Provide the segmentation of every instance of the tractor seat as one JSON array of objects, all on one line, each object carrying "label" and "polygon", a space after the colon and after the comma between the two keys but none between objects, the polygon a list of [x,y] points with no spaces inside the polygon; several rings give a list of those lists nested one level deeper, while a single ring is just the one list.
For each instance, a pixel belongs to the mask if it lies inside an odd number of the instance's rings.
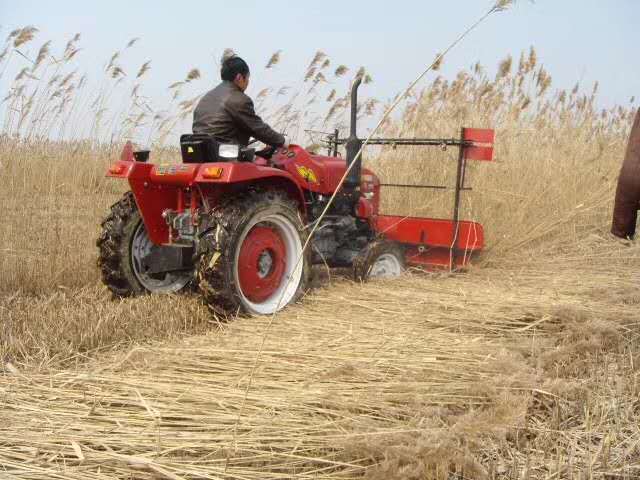
[{"label": "tractor seat", "polygon": [[204,163],[215,162],[219,160],[218,153],[219,144],[212,136],[205,134],[183,134],[180,138],[181,151],[183,163]]}]

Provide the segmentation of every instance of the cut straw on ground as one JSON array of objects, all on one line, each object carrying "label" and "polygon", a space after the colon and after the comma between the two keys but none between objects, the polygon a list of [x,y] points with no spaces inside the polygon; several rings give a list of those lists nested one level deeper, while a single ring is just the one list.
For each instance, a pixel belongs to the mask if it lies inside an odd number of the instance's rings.
[{"label": "cut straw on ground", "polygon": [[[638,270],[624,270],[630,259],[640,260],[638,248],[614,246],[596,238],[585,252],[498,268],[475,269],[463,275],[411,274],[401,280],[358,285],[339,282],[309,295],[302,304],[285,310],[274,323],[234,436],[234,428],[266,326],[263,318],[237,319],[217,331],[168,344],[144,345],[99,358],[75,369],[6,373],[0,380],[4,406],[0,420],[0,463],[8,474],[27,479],[57,473],[71,479],[121,476],[130,471],[145,478],[275,478],[292,475],[342,478],[366,474],[374,478],[391,468],[393,478],[403,478],[401,465],[410,465],[416,472],[445,471],[451,462],[480,477],[499,464],[484,456],[491,448],[519,459],[536,475],[556,473],[557,458],[542,453],[550,441],[574,444],[572,468],[599,471],[635,471],[631,453],[634,435],[633,386],[627,381],[614,393],[610,391],[620,375],[636,374],[610,354],[637,351]],[[579,380],[585,371],[609,377],[613,384],[585,384]],[[554,419],[564,424],[561,438],[549,433]],[[609,397],[620,407],[606,411],[597,399]],[[611,278],[611,266],[625,273]],[[579,395],[585,387],[592,393],[583,400]],[[606,470],[602,451],[607,440]]]}]

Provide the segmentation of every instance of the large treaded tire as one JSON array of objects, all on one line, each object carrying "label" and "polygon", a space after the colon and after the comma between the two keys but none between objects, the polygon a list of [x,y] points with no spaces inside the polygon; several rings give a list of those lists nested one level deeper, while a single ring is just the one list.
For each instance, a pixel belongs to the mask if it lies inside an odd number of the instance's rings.
[{"label": "large treaded tire", "polygon": [[110,289],[115,296],[125,297],[144,294],[146,290],[136,278],[128,257],[128,249],[135,230],[140,220],[140,216],[132,192],[126,192],[120,200],[111,206],[111,211],[101,224],[102,232],[96,243],[99,250],[98,264],[101,274],[103,283]]},{"label": "large treaded tire", "polygon": [[179,283],[176,288],[160,289],[156,292],[145,287],[137,277],[132,265],[131,254],[132,242],[137,229],[142,220],[132,192],[126,192],[120,200],[111,206],[111,211],[101,224],[102,232],[96,242],[99,251],[98,264],[103,282],[115,296],[121,298],[159,292],[174,292],[182,289],[189,284]]},{"label": "large treaded tire", "polygon": [[[205,302],[214,313],[224,317],[241,313],[248,314],[268,314],[273,312],[257,311],[243,293],[238,278],[236,262],[240,263],[239,252],[242,247],[241,243],[256,225],[252,225],[257,219],[266,218],[272,215],[281,215],[290,222],[302,246],[308,237],[301,218],[297,203],[281,193],[268,191],[262,192],[248,191],[226,202],[212,211],[208,222],[212,227],[201,237],[198,248],[199,258],[197,266],[198,285]],[[276,311],[296,301],[305,293],[310,277],[310,260],[307,253],[303,253],[301,261],[302,272],[294,294],[289,299],[282,302],[278,299],[277,303],[279,307]]]}]

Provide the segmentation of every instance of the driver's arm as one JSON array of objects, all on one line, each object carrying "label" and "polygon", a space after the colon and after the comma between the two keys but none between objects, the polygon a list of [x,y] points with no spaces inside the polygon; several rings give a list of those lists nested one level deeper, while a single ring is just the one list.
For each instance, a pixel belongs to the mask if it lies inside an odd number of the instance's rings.
[{"label": "driver's arm", "polygon": [[226,109],[235,122],[254,137],[264,143],[275,147],[279,147],[285,144],[285,136],[275,131],[260,118],[255,112],[252,100],[247,96],[242,95],[244,98],[229,103]]}]

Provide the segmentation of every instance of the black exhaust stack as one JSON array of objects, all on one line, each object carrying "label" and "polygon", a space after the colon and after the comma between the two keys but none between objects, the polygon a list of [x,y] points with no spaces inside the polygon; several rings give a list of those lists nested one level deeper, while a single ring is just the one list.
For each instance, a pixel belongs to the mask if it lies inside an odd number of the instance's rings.
[{"label": "black exhaust stack", "polygon": [[357,92],[362,80],[362,76],[358,76],[354,81],[351,93],[351,112],[350,135],[347,140],[345,145],[346,151],[346,156],[347,168],[355,162],[348,175],[345,181],[345,189],[352,198],[355,206],[359,198],[361,179],[361,175],[362,155],[360,155],[356,161],[356,157],[362,146],[362,142],[357,136],[356,128],[357,114]]}]

